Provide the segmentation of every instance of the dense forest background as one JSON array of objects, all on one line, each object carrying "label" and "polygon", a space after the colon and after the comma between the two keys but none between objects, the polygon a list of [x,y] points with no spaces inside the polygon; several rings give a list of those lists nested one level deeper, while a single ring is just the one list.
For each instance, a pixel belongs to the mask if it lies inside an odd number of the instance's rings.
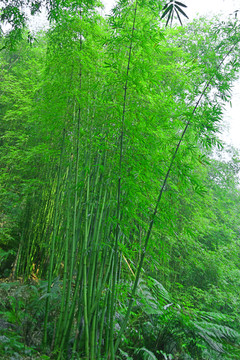
[{"label": "dense forest background", "polygon": [[[107,359],[224,360],[240,358],[240,226],[239,155],[236,149],[224,146],[218,138],[224,105],[230,101],[232,84],[239,74],[240,26],[235,16],[226,21],[199,19],[182,26],[182,17],[186,17],[185,5],[179,1],[120,0],[109,17],[103,18],[99,13],[100,2],[92,1],[59,1],[46,3],[51,24],[48,31],[32,35],[24,24],[24,16],[18,3],[7,2],[1,12],[1,20],[9,22],[13,29],[0,37],[0,295],[0,353],[2,359]],[[41,3],[30,3],[32,14],[40,8]]]}]

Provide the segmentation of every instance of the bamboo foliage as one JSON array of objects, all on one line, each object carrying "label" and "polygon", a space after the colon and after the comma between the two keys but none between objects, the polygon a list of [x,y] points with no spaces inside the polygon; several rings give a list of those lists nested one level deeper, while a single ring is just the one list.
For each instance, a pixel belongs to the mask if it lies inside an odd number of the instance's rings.
[{"label": "bamboo foliage", "polygon": [[[41,276],[48,278],[45,296],[45,314],[43,344],[54,352],[58,360],[66,358],[66,349],[70,348],[72,360],[77,352],[79,358],[94,359],[115,359],[130,317],[148,246],[154,231],[154,222],[163,223],[157,219],[160,204],[168,186],[174,189],[175,181],[194,183],[195,179],[193,174],[199,152],[195,148],[196,134],[205,135],[197,108],[208,109],[210,87],[216,85],[216,75],[232,53],[236,50],[239,40],[236,36],[220,62],[214,63],[216,72],[202,80],[188,50],[180,47],[167,37],[159,25],[158,3],[136,0],[118,2],[108,23],[100,17],[94,9],[97,4],[88,2],[70,3],[63,8],[58,20],[48,34],[48,47],[45,72],[38,106],[40,110],[36,120],[38,125],[43,128],[43,140],[47,150],[45,155],[50,161],[43,169],[45,182],[40,196],[31,202],[33,216],[26,223],[26,230],[20,245],[17,267],[17,273],[25,272],[25,276],[29,277],[36,262]],[[52,295],[54,287],[59,282],[61,298],[58,304],[53,304]],[[162,218],[172,205],[169,199],[160,209]],[[208,110],[213,124],[219,120]],[[182,147],[184,161],[178,158]],[[176,176],[168,182],[172,170]],[[128,291],[128,282],[132,282],[132,291]],[[37,245],[42,258],[37,259]],[[207,136],[216,131],[213,125]]]}]

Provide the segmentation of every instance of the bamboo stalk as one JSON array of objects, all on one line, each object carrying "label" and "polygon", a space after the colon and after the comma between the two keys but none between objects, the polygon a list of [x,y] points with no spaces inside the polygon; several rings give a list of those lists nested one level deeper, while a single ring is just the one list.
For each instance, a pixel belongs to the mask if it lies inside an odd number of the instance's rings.
[{"label": "bamboo stalk", "polygon": [[87,190],[86,199],[85,228],[85,232],[83,248],[83,298],[84,314],[84,318],[85,340],[85,353],[86,359],[89,359],[89,330],[88,309],[88,291],[87,270],[87,257],[88,243],[89,221],[88,216],[89,218],[89,173],[87,176]]},{"label": "bamboo stalk", "polygon": [[125,127],[125,119],[127,99],[128,82],[129,78],[130,64],[132,55],[133,41],[137,14],[138,0],[136,0],[134,7],[133,21],[131,30],[130,43],[128,55],[127,67],[126,74],[126,79],[124,87],[123,102],[122,116],[121,123],[120,146],[119,153],[119,173],[118,177],[117,198],[117,224],[115,232],[114,257],[113,279],[112,284],[112,291],[110,317],[111,315],[110,328],[110,347],[111,357],[113,360],[115,356],[114,345],[114,317],[116,301],[116,288],[118,269],[119,262],[118,255],[118,247],[120,227],[120,215],[121,197],[122,175],[123,150],[123,142]]},{"label": "bamboo stalk", "polygon": [[62,162],[64,149],[65,137],[65,130],[64,128],[63,135],[62,146],[60,158],[60,162],[59,166],[57,183],[56,196],[56,200],[55,211],[53,229],[53,236],[51,244],[51,254],[49,267],[48,280],[47,295],[45,309],[44,328],[43,345],[45,349],[47,342],[47,327],[49,311],[50,303],[50,293],[52,282],[52,277],[54,258],[54,254],[56,238],[57,229],[57,225],[58,209],[60,197],[60,186],[62,167]]}]

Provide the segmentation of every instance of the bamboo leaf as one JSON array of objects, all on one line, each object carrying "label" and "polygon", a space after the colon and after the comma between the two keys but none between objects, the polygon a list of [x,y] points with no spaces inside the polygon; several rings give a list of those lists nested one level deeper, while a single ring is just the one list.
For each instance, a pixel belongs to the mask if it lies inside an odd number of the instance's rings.
[{"label": "bamboo leaf", "polygon": [[181,25],[182,27],[183,25],[181,19],[179,15],[178,11],[176,11],[177,16],[179,21]]},{"label": "bamboo leaf", "polygon": [[162,9],[163,12],[166,8],[167,8],[169,4],[167,2],[167,5],[166,3]]},{"label": "bamboo leaf", "polygon": [[179,4],[178,5],[186,8],[188,7],[184,4],[180,2],[175,0],[175,4]]},{"label": "bamboo leaf", "polygon": [[174,11],[170,12],[166,23],[166,28],[171,18],[172,16],[173,18],[173,12]]},{"label": "bamboo leaf", "polygon": [[173,5],[170,5],[162,15],[161,18],[162,19],[167,15],[170,10],[170,14],[171,13],[173,8]]},{"label": "bamboo leaf", "polygon": [[189,19],[185,12],[178,6],[176,4],[175,8],[179,10],[177,11],[180,11],[182,14],[183,15],[188,19]]}]

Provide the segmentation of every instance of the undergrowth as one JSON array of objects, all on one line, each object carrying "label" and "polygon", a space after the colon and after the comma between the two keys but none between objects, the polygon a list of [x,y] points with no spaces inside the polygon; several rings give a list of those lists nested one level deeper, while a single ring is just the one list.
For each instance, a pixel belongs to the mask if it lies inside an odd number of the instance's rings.
[{"label": "undergrowth", "polygon": [[46,354],[40,354],[41,350],[42,332],[42,326],[44,311],[44,301],[42,291],[43,293],[44,284],[22,284],[21,281],[9,282],[6,278],[5,282],[0,283],[0,296],[1,300],[0,315],[0,353],[1,359],[8,360],[33,359],[40,360],[46,360],[50,357]]},{"label": "undergrowth", "polygon": [[[212,360],[216,359],[221,360],[240,359],[239,333],[230,327],[230,318],[223,314],[199,311],[196,309],[183,307],[175,302],[171,295],[156,279],[149,277],[146,280],[141,280],[139,286],[127,331],[117,355],[118,360]],[[0,287],[1,306],[0,311],[0,355],[2,360],[43,360],[54,359],[58,354],[52,352],[56,319],[58,315],[61,292],[61,282],[58,278],[54,280],[50,296],[49,337],[51,341],[43,351],[42,345],[44,314],[47,285],[45,281],[24,284],[20,281],[12,282],[1,282]],[[121,304],[116,315],[115,332],[116,336],[126,309]],[[80,355],[69,352],[61,355],[63,359],[81,359]]]}]

